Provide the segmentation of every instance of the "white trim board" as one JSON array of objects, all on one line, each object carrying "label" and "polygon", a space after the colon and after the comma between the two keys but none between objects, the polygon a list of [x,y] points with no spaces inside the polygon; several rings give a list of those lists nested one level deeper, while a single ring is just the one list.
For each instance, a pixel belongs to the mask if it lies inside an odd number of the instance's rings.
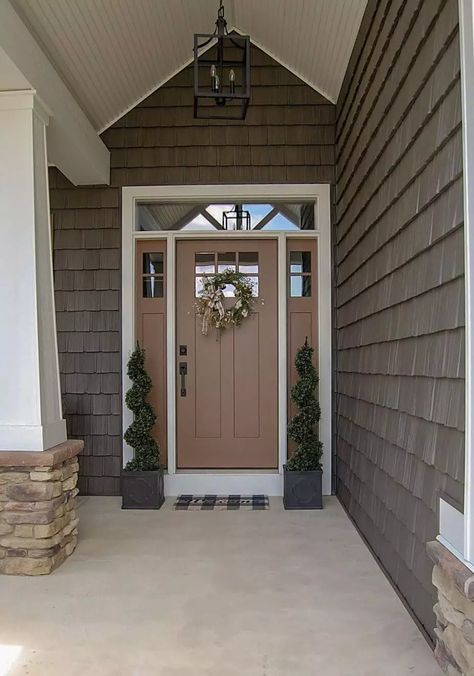
[{"label": "white trim board", "polygon": [[[167,239],[167,355],[175,355],[175,271],[176,241],[181,239],[242,238],[272,238],[278,240],[279,328],[278,346],[279,366],[278,386],[279,390],[279,471],[274,473],[250,472],[176,472],[176,359],[169,356],[167,374],[168,471],[165,480],[165,494],[209,492],[264,493],[271,495],[282,495],[282,468],[286,458],[287,391],[286,318],[286,238],[318,238],[318,303],[320,400],[322,412],[319,430],[324,449],[323,460],[323,494],[331,495],[332,391],[331,256],[330,186],[326,184],[265,184],[259,185],[157,186],[122,187],[122,392],[126,392],[130,385],[126,371],[127,361],[135,343],[135,303],[134,294],[135,272],[135,241],[141,239]],[[162,232],[135,232],[136,204],[142,201],[224,203],[228,201],[247,202],[314,202],[316,230],[305,232],[252,231],[239,233],[194,231]],[[124,430],[131,421],[131,414],[122,397]],[[124,443],[124,465],[131,456],[131,449]]]},{"label": "white trim board", "polygon": [[464,536],[464,515],[461,509],[452,501],[446,496],[440,495],[439,500],[438,526],[439,534],[436,539],[467,567],[474,572],[474,564],[464,557],[464,549],[465,545]]},{"label": "white trim board", "polygon": [[450,548],[458,552],[459,557],[463,559],[464,547],[464,532],[463,515],[462,511],[445,499],[444,497],[440,496],[439,501],[439,536],[444,542],[450,542]]}]

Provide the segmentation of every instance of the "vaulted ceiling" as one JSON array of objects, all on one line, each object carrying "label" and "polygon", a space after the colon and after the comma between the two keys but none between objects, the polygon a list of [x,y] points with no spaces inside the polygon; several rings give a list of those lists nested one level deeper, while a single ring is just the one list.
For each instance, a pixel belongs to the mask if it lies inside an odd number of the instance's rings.
[{"label": "vaulted ceiling", "polygon": [[[219,0],[12,0],[13,5],[42,47],[97,131],[103,130],[191,61],[194,32],[213,32]],[[228,26],[251,36],[253,42],[333,102],[337,99],[367,0],[227,0],[225,7]]]}]

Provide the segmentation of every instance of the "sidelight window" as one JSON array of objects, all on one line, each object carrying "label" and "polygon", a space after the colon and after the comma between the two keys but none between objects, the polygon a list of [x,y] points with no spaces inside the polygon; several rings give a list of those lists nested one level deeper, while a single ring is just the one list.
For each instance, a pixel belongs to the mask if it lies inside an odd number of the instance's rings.
[{"label": "sidelight window", "polygon": [[289,254],[289,289],[290,297],[311,297],[311,280],[312,276],[311,269],[311,251],[291,251]]},{"label": "sidelight window", "polygon": [[164,256],[163,252],[148,252],[143,253],[142,274],[142,280],[143,298],[160,298],[164,297]]}]

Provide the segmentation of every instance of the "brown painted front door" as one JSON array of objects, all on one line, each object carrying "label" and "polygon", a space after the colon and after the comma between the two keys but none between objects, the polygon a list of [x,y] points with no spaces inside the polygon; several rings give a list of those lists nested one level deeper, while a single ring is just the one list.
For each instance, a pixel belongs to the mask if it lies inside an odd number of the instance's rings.
[{"label": "brown painted front door", "polygon": [[[177,340],[176,345],[177,374],[177,465],[178,469],[277,468],[278,458],[277,390],[278,386],[277,277],[277,242],[273,240],[252,240],[227,239],[221,240],[177,241],[176,285]],[[252,277],[256,295],[253,312],[240,326],[217,333],[215,329],[210,329],[208,335],[202,335],[200,318],[196,313],[195,304],[204,275],[222,271],[228,268],[236,269]],[[236,300],[230,296],[225,302],[230,305]],[[188,372],[180,376],[180,369]]]}]

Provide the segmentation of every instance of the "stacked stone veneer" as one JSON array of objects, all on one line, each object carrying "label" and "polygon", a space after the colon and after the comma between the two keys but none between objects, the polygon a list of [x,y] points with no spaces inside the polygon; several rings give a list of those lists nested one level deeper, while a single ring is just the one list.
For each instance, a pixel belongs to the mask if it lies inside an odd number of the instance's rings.
[{"label": "stacked stone veneer", "polygon": [[37,453],[0,453],[0,574],[39,575],[48,574],[63,562],[76,548],[79,521],[76,511],[77,482],[79,465],[76,457],[82,446],[82,441],[62,444],[49,451]]},{"label": "stacked stone veneer", "polygon": [[438,542],[430,542],[427,546],[429,556],[434,563],[433,576],[433,583],[437,590],[438,600],[434,608],[436,619],[436,641],[435,656],[443,671],[450,676],[474,676],[474,574],[458,559],[448,550]]}]

